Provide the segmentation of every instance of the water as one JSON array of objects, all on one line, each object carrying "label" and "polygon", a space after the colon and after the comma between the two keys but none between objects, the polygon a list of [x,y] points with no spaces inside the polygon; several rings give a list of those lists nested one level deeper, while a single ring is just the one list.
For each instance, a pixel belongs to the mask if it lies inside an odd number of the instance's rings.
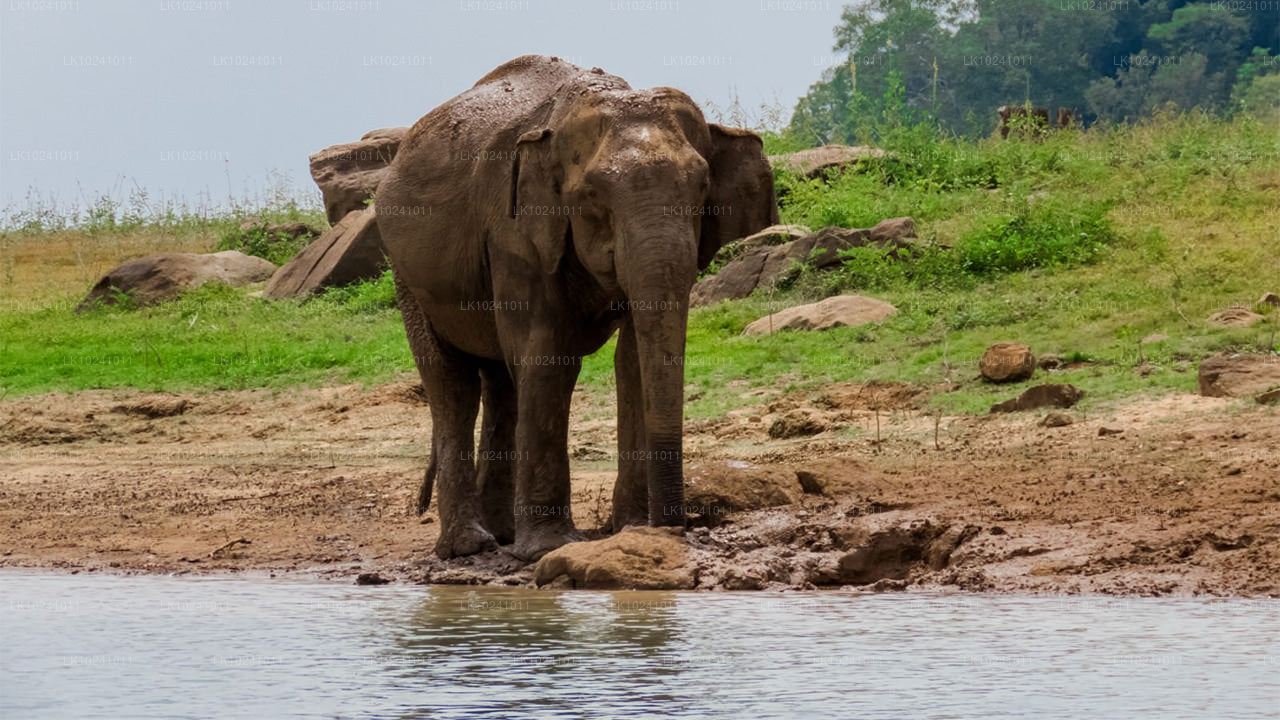
[{"label": "water", "polygon": [[1280,601],[1013,597],[964,595],[744,594],[549,592],[496,588],[352,586],[268,579],[128,577],[0,573],[0,718],[192,717],[563,718],[657,717],[794,718],[799,717],[1280,718]]}]

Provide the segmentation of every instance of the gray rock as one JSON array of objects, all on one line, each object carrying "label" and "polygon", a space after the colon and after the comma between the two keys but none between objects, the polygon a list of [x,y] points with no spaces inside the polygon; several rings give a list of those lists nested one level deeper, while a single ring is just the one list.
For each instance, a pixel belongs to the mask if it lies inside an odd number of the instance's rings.
[{"label": "gray rock", "polygon": [[825,330],[838,327],[854,327],[870,323],[880,322],[896,313],[897,309],[891,304],[874,298],[858,295],[842,295],[824,299],[820,302],[792,307],[761,318],[749,324],[743,331],[743,335],[759,335],[785,330]]},{"label": "gray rock", "polygon": [[321,190],[328,220],[335,225],[349,213],[366,208],[366,202],[375,191],[386,169],[398,150],[401,139],[408,128],[387,128],[368,132],[360,141],[332,146],[310,156],[310,173]]},{"label": "gray rock", "polygon": [[208,282],[218,282],[232,286],[242,286],[265,280],[276,270],[276,266],[263,259],[233,250],[206,254],[182,253],[166,253],[130,260],[115,268],[98,281],[77,308],[77,313],[99,304],[115,304],[123,291],[136,306],[150,305],[173,299],[183,292],[200,286]]},{"label": "gray rock", "polygon": [[371,206],[348,214],[336,225],[311,243],[289,262],[273,273],[262,295],[269,299],[295,298],[307,296],[324,287],[340,286],[379,276],[386,266],[376,219],[376,208]]},{"label": "gray rock", "polygon": [[1081,390],[1069,384],[1049,383],[1029,388],[1016,398],[992,405],[990,413],[1001,413],[1030,410],[1047,407],[1066,408],[1073,407],[1084,394]]},{"label": "gray rock", "polygon": [[717,273],[696,283],[691,293],[691,305],[698,306],[747,297],[758,288],[772,287],[806,265],[820,270],[837,267],[841,264],[840,251],[855,247],[872,246],[892,249],[899,252],[914,252],[918,246],[912,239],[915,230],[914,223],[910,218],[890,218],[869,229],[853,229],[828,227],[795,240],[777,245],[758,245],[744,250]]},{"label": "gray rock", "polygon": [[869,146],[824,145],[820,147],[808,149],[792,153],[768,156],[768,160],[774,169],[782,169],[809,178],[821,177],[824,172],[831,169],[842,169],[857,165],[862,160],[883,158],[887,155],[882,149]]}]

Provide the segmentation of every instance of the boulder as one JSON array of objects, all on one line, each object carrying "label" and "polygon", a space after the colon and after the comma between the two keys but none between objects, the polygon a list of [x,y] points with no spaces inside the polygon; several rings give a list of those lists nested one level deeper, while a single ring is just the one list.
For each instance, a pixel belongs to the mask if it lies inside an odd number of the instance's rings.
[{"label": "boulder", "polygon": [[1260,354],[1220,354],[1204,359],[1199,368],[1198,378],[1200,395],[1211,397],[1237,397],[1266,396],[1269,391],[1280,387],[1280,356]]},{"label": "boulder", "polygon": [[164,253],[127,261],[109,272],[97,282],[77,308],[77,313],[99,304],[115,304],[121,292],[127,293],[132,303],[138,306],[150,305],[172,299],[181,293],[209,282],[219,282],[232,286],[242,286],[265,280],[276,270],[276,266],[263,259],[233,250],[206,254],[182,253]]},{"label": "boulder", "polygon": [[774,246],[789,242],[812,233],[809,228],[799,225],[774,225],[741,239],[726,244],[716,253],[715,260],[723,264],[728,263],[749,251],[757,248]]},{"label": "boulder", "polygon": [[376,221],[376,208],[371,206],[350,213],[300,252],[288,263],[277,270],[271,277],[262,295],[267,298],[274,299],[305,297],[324,287],[340,286],[381,275],[386,265]]},{"label": "boulder", "polygon": [[886,219],[881,221],[869,231],[872,242],[882,246],[896,246],[908,248],[914,247],[914,244],[904,242],[917,236],[916,227],[914,221],[911,217],[896,217]]},{"label": "boulder", "polygon": [[758,288],[769,288],[805,265],[818,269],[837,267],[842,263],[840,251],[855,247],[874,246],[912,253],[918,246],[910,238],[914,236],[914,222],[909,218],[890,218],[869,229],[855,229],[828,227],[795,240],[778,245],[759,244],[742,250],[716,274],[705,278],[696,283],[691,293],[691,304],[697,306],[746,297]]},{"label": "boulder", "polygon": [[791,307],[756,320],[748,325],[743,331],[743,335],[759,335],[785,330],[825,330],[838,327],[855,327],[884,320],[898,311],[893,305],[877,299],[859,295],[842,295],[828,298],[815,303]]},{"label": "boulder", "polygon": [[742,461],[730,460],[693,465],[687,468],[685,498],[687,513],[711,525],[717,524],[729,513],[793,504],[799,500],[804,491],[794,471],[776,467],[763,467]]},{"label": "boulder", "polygon": [[1019,397],[995,404],[990,409],[990,413],[1004,413],[1037,409],[1046,407],[1069,408],[1075,405],[1084,394],[1081,390],[1069,384],[1051,383],[1034,386],[1027,389]]},{"label": "boulder", "polygon": [[1213,314],[1207,319],[1210,323],[1226,327],[1247,327],[1264,318],[1263,315],[1253,312],[1243,307],[1231,307]]},{"label": "boulder", "polygon": [[537,586],[555,585],[583,589],[641,589],[655,590],[692,589],[696,583],[696,565],[683,538],[683,530],[677,528],[629,527],[621,532],[601,540],[571,543],[549,552],[534,567],[534,581]]},{"label": "boulder", "polygon": [[821,177],[825,171],[832,169],[842,169],[853,166],[866,159],[883,158],[886,154],[882,149],[866,146],[826,145],[820,147],[808,149],[792,153],[768,156],[768,160],[772,168],[785,170],[809,178]]},{"label": "boulder", "polygon": [[401,139],[408,128],[387,128],[367,132],[360,141],[332,146],[310,156],[310,173],[321,191],[329,224],[336,224],[349,213],[363,209],[379,183],[385,170],[397,152]]},{"label": "boulder", "polygon": [[979,361],[979,368],[983,379],[996,383],[1024,381],[1032,376],[1036,367],[1036,359],[1027,345],[1016,343],[997,343],[987,348]]},{"label": "boulder", "polygon": [[924,521],[912,524],[859,529],[850,543],[855,548],[838,559],[839,581],[854,585],[868,585],[885,579],[905,581],[918,573],[941,570],[947,566],[955,549],[975,535],[978,530],[971,526],[943,526]]},{"label": "boulder", "polygon": [[773,225],[735,242],[745,249],[758,247],[779,245],[812,234],[812,230],[802,225]]}]

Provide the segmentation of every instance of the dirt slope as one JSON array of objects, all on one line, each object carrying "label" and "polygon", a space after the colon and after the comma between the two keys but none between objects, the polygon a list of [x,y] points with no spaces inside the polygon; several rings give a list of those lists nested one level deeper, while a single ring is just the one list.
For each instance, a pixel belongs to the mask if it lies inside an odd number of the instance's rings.
[{"label": "dirt slope", "polygon": [[[1064,427],[1040,428],[1037,413],[937,419],[918,409],[933,387],[843,385],[792,397],[756,390],[756,404],[720,419],[691,422],[687,445],[690,464],[733,460],[806,472],[812,490],[791,506],[735,514],[719,527],[689,536],[723,556],[713,587],[769,588],[844,585],[822,562],[802,563],[797,558],[839,556],[841,538],[899,528],[949,529],[958,540],[944,567],[914,566],[868,585],[878,590],[942,585],[974,590],[1280,596],[1280,410],[1183,394],[1138,401]],[[343,577],[374,571],[388,578],[439,582],[524,581],[529,572],[503,553],[444,564],[431,557],[435,508],[422,520],[410,508],[425,463],[430,414],[411,381],[379,387],[236,391],[166,395],[113,391],[45,395],[0,403],[0,566],[117,572],[301,571]],[[585,401],[576,404],[573,437],[575,519],[582,528],[598,527],[605,521],[612,478],[613,412]]]}]

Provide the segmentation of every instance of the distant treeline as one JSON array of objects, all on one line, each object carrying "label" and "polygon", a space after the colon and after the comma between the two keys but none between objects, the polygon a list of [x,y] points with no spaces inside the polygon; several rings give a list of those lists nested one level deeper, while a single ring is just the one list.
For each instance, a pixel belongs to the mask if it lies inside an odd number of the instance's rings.
[{"label": "distant treeline", "polygon": [[1071,109],[1080,121],[1128,122],[1169,107],[1185,110],[1195,108],[1228,115],[1240,112],[1275,113],[1280,104],[1280,0],[960,0],[868,0],[847,6],[835,31],[835,48],[820,79],[797,104],[789,127],[795,138],[809,143],[873,140],[886,123],[932,120],[944,130],[967,136],[986,135],[996,126],[996,107],[1027,103],[1035,107]]}]

